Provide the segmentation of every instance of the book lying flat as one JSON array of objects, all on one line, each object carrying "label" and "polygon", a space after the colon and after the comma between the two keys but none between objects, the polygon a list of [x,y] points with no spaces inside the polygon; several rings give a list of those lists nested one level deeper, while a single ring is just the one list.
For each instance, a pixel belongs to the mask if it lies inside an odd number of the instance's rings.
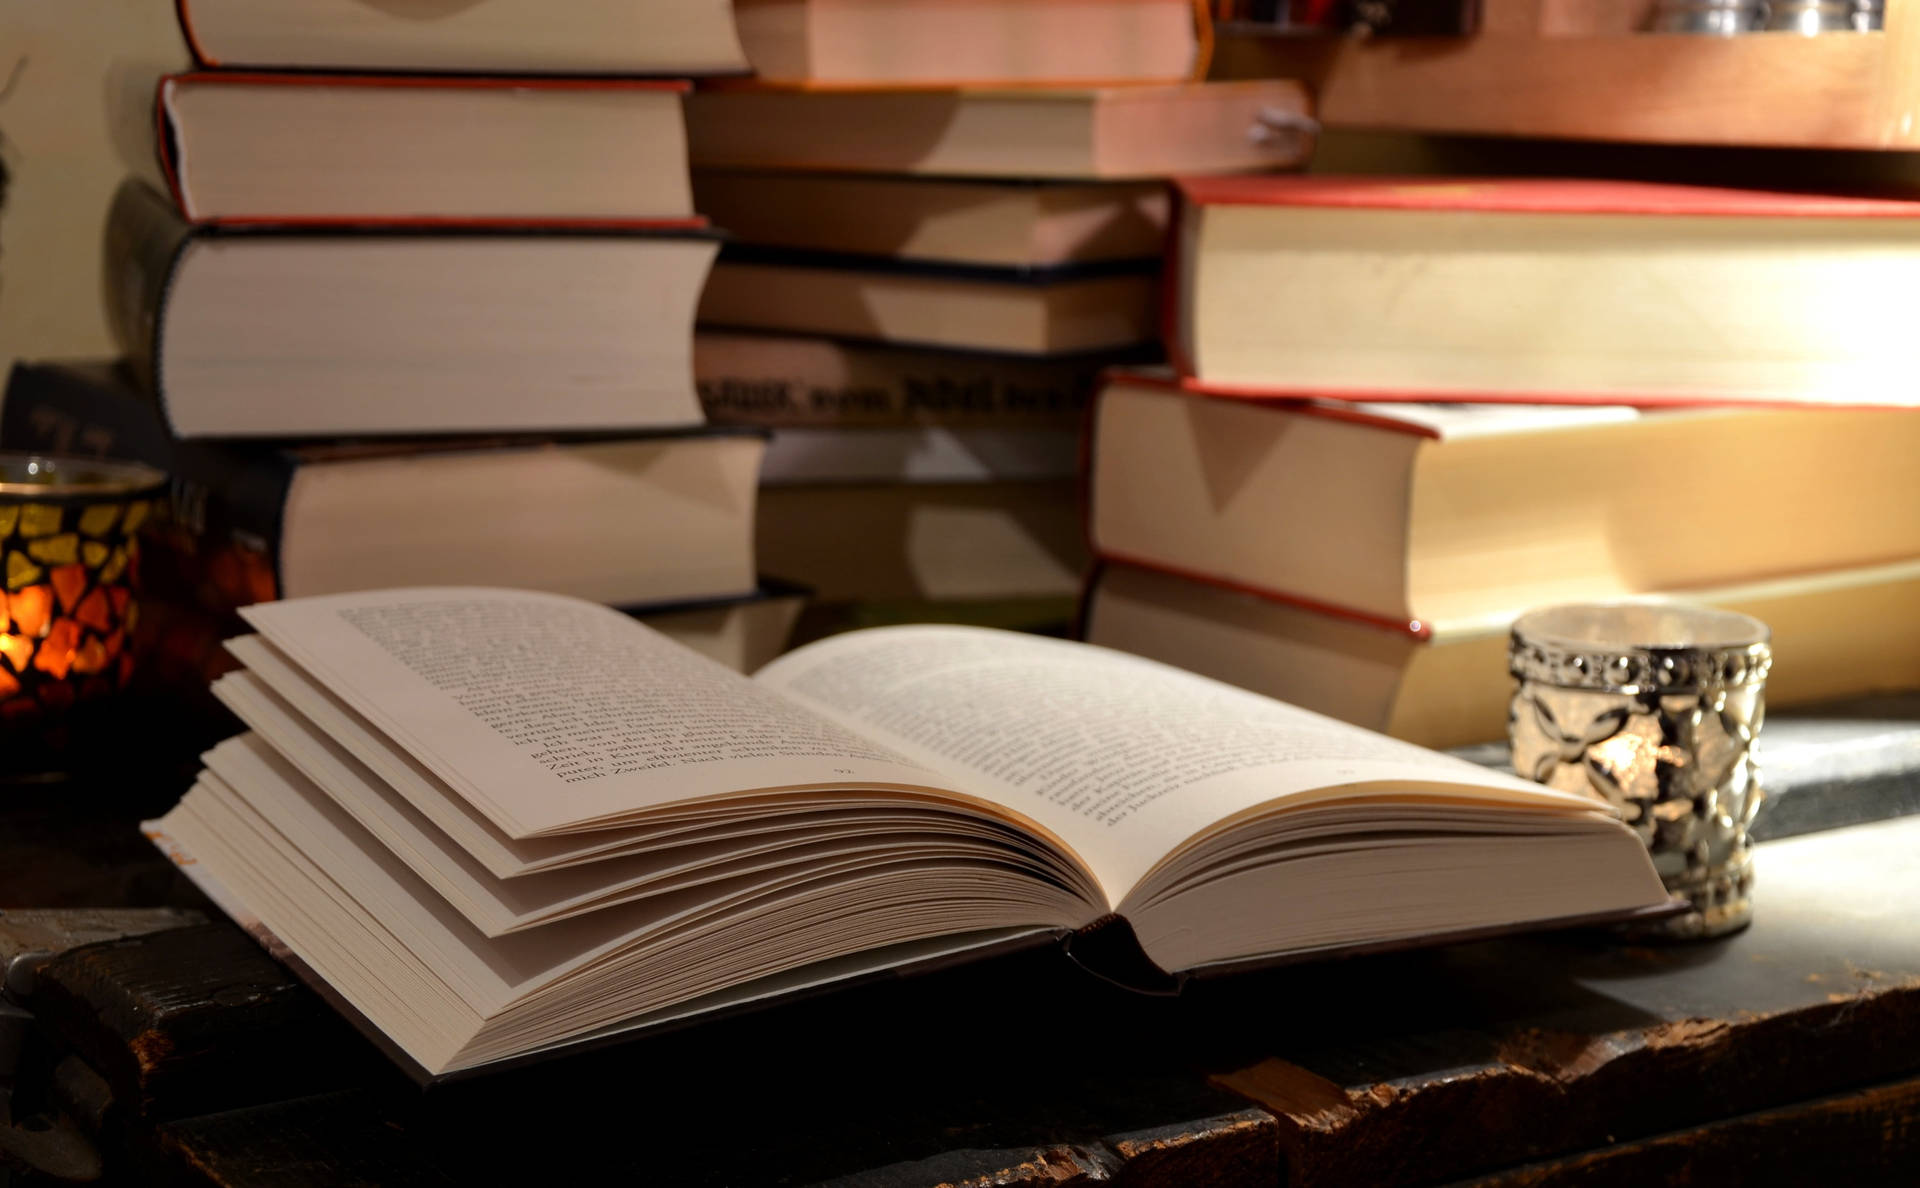
[{"label": "book lying flat", "polygon": [[[1100,554],[1371,616],[1387,624],[1454,622],[1551,603],[1738,583],[1920,558],[1920,415],[1884,408],[1760,408],[1641,411],[1622,406],[1320,402],[1244,399],[1171,383],[1162,373],[1114,373],[1096,398],[1090,449],[1089,533]],[[1650,474],[1622,473],[1621,459],[1676,460]],[[1686,514],[1715,506],[1738,507],[1737,515]]]},{"label": "book lying flat", "polygon": [[689,95],[687,113],[690,156],[695,167],[773,168],[999,178],[1132,179],[1287,168],[1304,162],[1310,142],[1288,130],[1308,109],[1305,89],[1290,79],[1155,86],[1145,85],[1084,89],[1029,88],[1021,89],[793,91],[768,88],[716,89]]},{"label": "book lying flat", "polygon": [[1071,598],[1079,592],[1089,561],[1076,480],[928,483],[879,482],[775,486],[760,489],[754,533],[754,555],[766,571],[806,584],[828,601],[965,600]]},{"label": "book lying flat", "polygon": [[1053,182],[749,170],[706,169],[693,174],[694,206],[738,242],[760,246],[928,261],[1015,267],[1047,267],[1092,261],[1157,258],[1163,251],[1170,206],[1169,187],[1163,182]]},{"label": "book lying flat", "polygon": [[690,192],[679,82],[197,72],[166,77],[159,87],[160,150],[165,179],[184,217],[194,222],[344,225],[410,222],[442,226],[491,220],[586,224],[681,219],[697,227]]},{"label": "book lying flat", "polygon": [[1037,270],[899,261],[881,258],[730,246],[723,250],[700,296],[697,317],[702,327],[776,331],[988,352],[1057,355],[1138,348],[1157,339],[1158,260],[1114,261]]},{"label": "book lying flat", "polygon": [[736,0],[733,13],[748,57],[759,80],[785,84],[828,86],[891,84],[926,86],[1143,82],[1174,82],[1204,71],[1193,0],[1107,0],[1093,5],[1077,0],[887,0]]},{"label": "book lying flat", "polygon": [[762,487],[803,484],[988,482],[1070,479],[1080,473],[1080,434],[1075,430],[1020,428],[949,428],[934,426],[879,428],[787,428],[772,430],[760,477]]},{"label": "book lying flat", "polygon": [[755,592],[741,596],[628,606],[619,608],[658,632],[737,672],[752,673],[788,649],[795,628],[807,604],[810,592],[803,586],[764,576]]},{"label": "book lying flat", "polygon": [[471,436],[330,443],[180,441],[171,436],[153,401],[134,387],[125,369],[102,362],[16,364],[0,412],[0,447],[141,460],[171,473],[177,512],[157,532],[143,574],[151,585],[179,564],[180,594],[202,599],[218,591],[221,612],[248,601],[414,583],[468,583],[510,573],[520,584],[623,605],[736,596],[754,590],[754,489],[767,435],[746,427],[567,437]]},{"label": "book lying flat", "polygon": [[546,0],[489,0],[485,3],[368,3],[363,0],[177,0],[181,26],[197,60],[205,66],[283,69],[621,75],[689,75],[739,72],[747,67],[727,0],[569,0],[565,20],[556,20]]},{"label": "book lying flat", "polygon": [[[1174,665],[1428,747],[1449,747],[1504,738],[1513,688],[1505,662],[1510,624],[1524,607],[1457,619],[1424,620],[1417,624],[1382,624],[1348,612],[1139,566],[1105,563],[1091,579],[1081,615],[1086,640]],[[1920,562],[1911,561],[1639,596],[1636,600],[1675,601],[1745,613],[1768,624],[1775,660],[1765,693],[1772,708],[1920,687],[1920,623],[1910,611],[1920,600]]]},{"label": "book lying flat", "polygon": [[1067,937],[1084,963],[1161,980],[1335,950],[1660,910],[1667,899],[1640,841],[1597,802],[1509,778],[1148,661],[1064,641],[948,626],[875,629],[818,642],[745,679],[600,606],[528,592],[437,587],[280,602],[244,612],[258,634],[231,645],[245,667],[218,688],[253,731],[210,751],[197,786],[150,831],[241,918],[254,920],[425,1075],[475,1068],[849,974],[1026,935]]},{"label": "book lying flat", "polygon": [[699,424],[702,418],[692,380],[690,343],[695,305],[717,244],[680,220],[631,223],[622,231],[501,224],[346,231],[195,228],[143,182],[128,181],[116,195],[105,232],[106,302],[114,335],[179,436],[272,437],[662,428]]},{"label": "book lying flat", "polygon": [[1912,277],[1920,262],[1920,202],[1638,183],[1567,180],[1315,176],[1187,179],[1175,232],[1177,307],[1170,350],[1185,372],[1205,382],[1272,394],[1644,404],[1780,403],[1920,405],[1907,339]]},{"label": "book lying flat", "polygon": [[1102,370],[1126,357],[1112,353],[1043,357],[887,345],[803,335],[757,334],[704,330],[695,335],[693,363],[696,384],[707,418],[716,423],[764,426],[887,427],[934,425],[955,428],[1079,428]]}]

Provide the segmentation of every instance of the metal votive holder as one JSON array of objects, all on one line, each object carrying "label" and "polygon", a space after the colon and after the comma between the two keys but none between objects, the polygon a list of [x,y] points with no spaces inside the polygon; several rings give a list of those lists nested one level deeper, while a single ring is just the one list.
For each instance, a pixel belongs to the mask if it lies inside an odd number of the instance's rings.
[{"label": "metal votive holder", "polygon": [[1645,843],[1669,892],[1690,902],[1693,910],[1643,927],[1676,939],[1712,937],[1740,929],[1752,919],[1753,861],[1749,827],[1763,796],[1757,777],[1756,742],[1764,716],[1764,684],[1772,660],[1767,626],[1749,616],[1676,604],[1572,604],[1534,611],[1516,620],[1509,640],[1509,668],[1518,683],[1509,710],[1509,735],[1517,774],[1562,790],[1589,795],[1612,804]]}]

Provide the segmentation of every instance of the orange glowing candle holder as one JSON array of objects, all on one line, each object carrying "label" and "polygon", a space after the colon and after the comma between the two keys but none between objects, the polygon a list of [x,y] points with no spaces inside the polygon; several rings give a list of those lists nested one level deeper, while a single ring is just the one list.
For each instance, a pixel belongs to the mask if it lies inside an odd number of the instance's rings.
[{"label": "orange glowing candle holder", "polygon": [[139,613],[135,599],[141,526],[162,507],[167,479],[159,472],[139,464],[0,453],[0,655],[0,724],[20,728],[56,722],[78,703],[103,697],[125,687],[134,668],[130,640]]}]

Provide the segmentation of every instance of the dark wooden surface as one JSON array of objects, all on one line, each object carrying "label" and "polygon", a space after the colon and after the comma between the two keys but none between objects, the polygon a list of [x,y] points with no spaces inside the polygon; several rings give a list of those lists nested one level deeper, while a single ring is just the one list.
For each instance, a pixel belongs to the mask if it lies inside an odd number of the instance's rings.
[{"label": "dark wooden surface", "polygon": [[[0,1071],[14,1106],[0,1164],[110,1182],[261,1185],[656,1182],[906,1185],[1920,1182],[1920,817],[1826,831],[1763,844],[1759,851],[1757,921],[1752,930],[1721,942],[1667,947],[1624,943],[1607,934],[1559,935],[1292,968],[1192,987],[1178,1000],[1125,993],[1093,979],[1050,952],[1010,955],[983,966],[868,988],[422,1094],[310,994],[224,922],[85,945],[39,962],[22,1006],[33,1013],[40,1048],[15,1068]],[[68,904],[199,902],[166,865],[128,838],[134,816],[164,806],[178,790],[82,794],[41,790],[0,806],[0,907],[26,893]],[[16,1185],[62,1182],[20,1171]]]}]

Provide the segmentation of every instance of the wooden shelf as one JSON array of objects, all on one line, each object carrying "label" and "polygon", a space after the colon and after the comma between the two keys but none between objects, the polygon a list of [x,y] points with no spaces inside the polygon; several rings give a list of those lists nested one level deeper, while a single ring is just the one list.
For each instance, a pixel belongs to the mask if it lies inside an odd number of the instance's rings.
[{"label": "wooden shelf", "polygon": [[1802,36],[1790,33],[1755,33],[1729,37],[1633,32],[1645,7],[1627,0],[1486,0],[1484,29],[1473,37],[1390,39],[1222,36],[1212,72],[1219,77],[1291,76],[1305,80],[1317,91],[1317,115],[1327,127],[1673,143],[1884,149],[1920,149],[1920,0],[1889,0],[1885,32]]}]

